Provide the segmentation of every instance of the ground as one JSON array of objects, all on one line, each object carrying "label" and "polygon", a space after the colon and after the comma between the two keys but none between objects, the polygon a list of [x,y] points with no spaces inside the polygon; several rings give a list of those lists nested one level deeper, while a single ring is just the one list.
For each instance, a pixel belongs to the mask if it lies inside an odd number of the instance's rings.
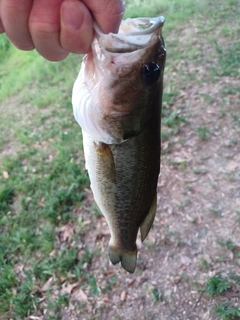
[{"label": "ground", "polygon": [[[240,126],[239,109],[240,91],[233,89],[240,85],[234,77],[224,76],[211,80],[207,66],[215,56],[210,57],[213,48],[203,40],[195,44],[199,51],[195,54],[203,57],[207,65],[201,66],[183,59],[175,68],[175,72],[182,72],[184,80],[181,90],[174,100],[172,110],[176,111],[181,122],[178,131],[171,140],[163,141],[163,152],[161,164],[161,173],[158,185],[158,207],[154,226],[143,245],[138,241],[139,254],[137,268],[133,275],[128,274],[118,266],[113,267],[108,261],[107,250],[109,235],[105,220],[100,217],[93,228],[84,237],[83,244],[96,248],[98,253],[93,259],[90,268],[95,275],[100,292],[98,296],[93,298],[84,291],[82,306],[77,316],[82,319],[146,319],[176,320],[219,319],[220,315],[215,312],[216,306],[225,301],[230,306],[240,308],[239,283],[232,283],[231,288],[219,295],[212,296],[206,287],[206,282],[218,275],[229,280],[230,274],[239,275],[240,251],[240,146],[239,142]],[[190,28],[181,28],[182,42],[199,37],[199,28]],[[172,79],[174,86],[174,74],[167,68],[165,83],[168,88]],[[74,309],[72,318],[70,310],[66,310],[63,319],[73,319],[77,317]],[[185,82],[184,74],[193,74],[193,80]],[[239,313],[237,316],[222,319],[240,319]],[[86,220],[92,219],[87,215]],[[207,52],[209,57],[203,55]],[[165,123],[162,130],[166,129]]]},{"label": "ground", "polygon": [[[189,124],[182,127],[176,137],[177,142],[172,147],[170,152],[162,155],[161,173],[158,186],[158,208],[154,226],[144,244],[138,243],[139,250],[138,265],[136,272],[132,275],[128,274],[118,266],[114,267],[109,264],[107,254],[107,245],[109,238],[109,233],[104,219],[100,217],[94,228],[83,238],[83,243],[97,248],[101,253],[94,257],[90,267],[98,280],[97,285],[101,288],[109,286],[109,290],[102,291],[97,298],[91,298],[85,293],[83,305],[92,316],[86,315],[81,318],[82,308],[79,312],[79,319],[126,319],[126,314],[128,319],[193,319],[220,319],[213,312],[216,303],[225,299],[240,307],[239,292],[240,287],[234,287],[224,295],[215,299],[199,289],[205,283],[208,278],[220,273],[224,276],[228,276],[230,272],[239,274],[239,262],[240,238],[239,227],[240,191],[240,150],[239,139],[240,129],[239,124],[235,124],[228,110],[235,107],[229,104],[227,114],[223,117],[219,117],[221,96],[217,93],[221,90],[220,85],[206,87],[204,84],[196,88],[189,87],[177,98],[175,103],[186,104],[186,98],[189,102],[187,106],[186,118]],[[201,140],[194,129],[204,124],[207,128],[207,137]],[[201,103],[200,98],[203,93],[212,97],[214,101],[210,109],[207,104]],[[76,314],[71,318],[71,313],[68,309],[63,319],[76,319]],[[231,78],[224,78],[222,83],[231,83]],[[227,240],[231,241],[232,246],[227,246]],[[169,146],[163,144],[163,150]],[[215,89],[217,94],[212,95]]]}]

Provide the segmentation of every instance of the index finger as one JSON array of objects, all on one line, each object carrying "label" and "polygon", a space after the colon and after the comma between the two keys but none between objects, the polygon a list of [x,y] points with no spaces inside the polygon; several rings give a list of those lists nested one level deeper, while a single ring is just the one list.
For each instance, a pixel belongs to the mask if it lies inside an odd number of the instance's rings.
[{"label": "index finger", "polygon": [[98,24],[103,33],[107,33],[112,32],[116,33],[118,30],[122,17],[124,13],[124,4],[122,0],[101,0],[103,1],[97,0],[82,0],[82,1],[90,10],[94,18]]},{"label": "index finger", "polygon": [[1,17],[0,19],[0,34],[3,33],[4,33],[4,29],[3,25],[1,21]]},{"label": "index finger", "polygon": [[[9,39],[14,45],[20,49],[25,50],[30,50],[34,48],[34,47],[29,30],[28,25],[28,20],[30,13],[32,5],[32,0],[28,1],[24,0],[1,0],[0,3],[1,18],[0,19],[0,32],[2,28],[6,33],[6,34]],[[2,23],[2,27],[1,26]]]}]

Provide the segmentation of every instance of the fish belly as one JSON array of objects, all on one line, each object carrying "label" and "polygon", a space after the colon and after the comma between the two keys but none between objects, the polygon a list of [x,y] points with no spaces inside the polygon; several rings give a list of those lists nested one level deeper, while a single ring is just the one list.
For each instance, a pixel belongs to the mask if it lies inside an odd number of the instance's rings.
[{"label": "fish belly", "polygon": [[105,217],[111,232],[111,238],[109,244],[109,256],[112,263],[115,264],[121,262],[123,268],[129,272],[134,272],[136,265],[137,253],[136,240],[139,228],[141,233],[142,242],[147,235],[152,225],[155,216],[156,208],[156,189],[159,172],[160,162],[160,128],[154,129],[149,126],[137,136],[131,138],[120,144],[106,144],[94,140],[87,134],[83,131],[83,138],[86,167],[90,176],[91,186],[95,200],[100,210]]}]

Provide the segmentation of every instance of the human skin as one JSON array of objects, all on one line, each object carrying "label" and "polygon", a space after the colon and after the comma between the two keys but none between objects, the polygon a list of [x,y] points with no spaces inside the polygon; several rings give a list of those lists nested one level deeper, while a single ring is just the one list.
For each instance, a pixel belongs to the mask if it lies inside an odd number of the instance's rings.
[{"label": "human skin", "polygon": [[5,33],[10,41],[18,48],[22,50],[32,50],[35,48],[46,59],[52,61],[60,61],[67,57],[70,52],[75,53],[85,53],[89,52],[93,36],[93,21],[94,19],[104,33],[117,32],[120,23],[124,12],[124,5],[122,0],[26,0],[0,0],[0,33]]}]

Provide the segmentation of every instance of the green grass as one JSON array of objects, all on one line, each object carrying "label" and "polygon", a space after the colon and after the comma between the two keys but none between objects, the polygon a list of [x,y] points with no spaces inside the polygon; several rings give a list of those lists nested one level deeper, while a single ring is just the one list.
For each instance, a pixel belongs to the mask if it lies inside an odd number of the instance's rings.
[{"label": "green grass", "polygon": [[205,291],[211,296],[219,295],[220,294],[226,291],[231,288],[232,285],[231,284],[228,279],[219,274],[209,278],[207,282],[205,287]]},{"label": "green grass", "polygon": [[[71,91],[81,63],[81,56],[71,55],[60,63],[47,62],[35,52],[22,52],[12,47],[4,35],[0,35],[0,269],[0,318],[22,319],[39,311],[39,302],[44,298],[44,306],[48,319],[60,319],[65,306],[69,305],[69,295],[54,293],[61,288],[63,280],[72,283],[79,281],[81,289],[87,289],[92,299],[100,294],[112,291],[119,283],[116,275],[110,276],[105,287],[99,289],[98,282],[90,268],[94,251],[87,247],[83,248],[80,255],[78,245],[87,228],[76,216],[74,209],[84,206],[84,189],[89,186],[89,180],[83,166],[82,139],[80,129],[73,118],[71,103]],[[234,22],[239,20],[238,0],[219,1],[217,11],[215,1],[149,0],[127,0],[125,17],[164,15],[166,21],[163,32],[168,50],[165,75],[165,86],[163,100],[162,140],[169,143],[165,152],[171,152],[171,148],[177,140],[179,132],[189,124],[186,114],[186,108],[179,100],[182,89],[190,85],[192,81],[199,81],[196,71],[189,72],[187,66],[192,65],[196,67],[203,64],[209,72],[204,82],[212,76],[216,81],[225,76],[239,78],[240,50],[238,39],[240,27]],[[208,280],[205,290],[212,297],[217,296],[231,289],[232,283],[238,279],[227,279],[220,275],[216,275]],[[75,232],[70,243],[60,243],[58,237],[59,228],[73,222]],[[223,304],[217,307],[216,311],[224,320],[233,318],[239,311],[231,305]],[[225,98],[234,99],[239,92],[239,84],[230,86],[227,82],[220,93],[225,104]],[[198,28],[197,40],[191,37],[187,38],[188,50],[182,44],[183,29],[192,26],[193,20]],[[203,125],[195,131],[202,143],[209,137],[208,128]],[[150,292],[153,303],[161,302],[163,298],[160,291],[155,288]],[[92,219],[100,219],[99,210],[94,206],[88,209]],[[172,163],[175,170],[185,170],[188,163]],[[53,282],[46,292],[42,292],[41,288],[51,277]],[[203,50],[202,43],[207,38],[211,46],[207,53]],[[231,116],[235,125],[239,126],[239,115],[231,111]],[[214,100],[210,95],[203,95],[205,104],[212,104]],[[200,268],[205,269],[211,268],[203,258],[200,262]],[[214,43],[211,38],[216,38],[214,31],[219,28],[219,35]],[[227,242],[221,245],[231,250],[231,243]],[[186,199],[180,206],[184,208],[188,203]],[[4,177],[1,172],[7,172],[9,177]],[[175,235],[165,234],[170,240]],[[222,21],[228,21],[227,25],[223,25]]]},{"label": "green grass", "polygon": [[215,307],[215,313],[221,317],[221,320],[236,320],[240,319],[240,309],[237,307],[230,304],[229,302],[225,301]]},{"label": "green grass", "polygon": [[236,42],[226,47],[222,47],[222,46],[216,43],[216,51],[218,55],[219,59],[218,75],[222,76],[233,76],[239,78],[240,76],[239,68],[240,62],[240,42]]},{"label": "green grass", "polygon": [[196,131],[200,140],[205,141],[203,140],[207,140],[208,133],[209,131],[207,127],[205,126],[198,126],[197,128],[196,126]]},{"label": "green grass", "polygon": [[[225,276],[223,276],[219,273],[208,279],[203,289],[209,296],[214,297],[218,296],[222,297],[229,292],[229,293],[238,291],[238,287],[240,282],[239,276],[234,273],[230,273]],[[240,317],[240,309],[238,306],[234,305],[229,301],[223,298],[223,299],[220,303],[216,304],[214,310],[215,314],[219,316],[221,320],[238,320]]]}]

